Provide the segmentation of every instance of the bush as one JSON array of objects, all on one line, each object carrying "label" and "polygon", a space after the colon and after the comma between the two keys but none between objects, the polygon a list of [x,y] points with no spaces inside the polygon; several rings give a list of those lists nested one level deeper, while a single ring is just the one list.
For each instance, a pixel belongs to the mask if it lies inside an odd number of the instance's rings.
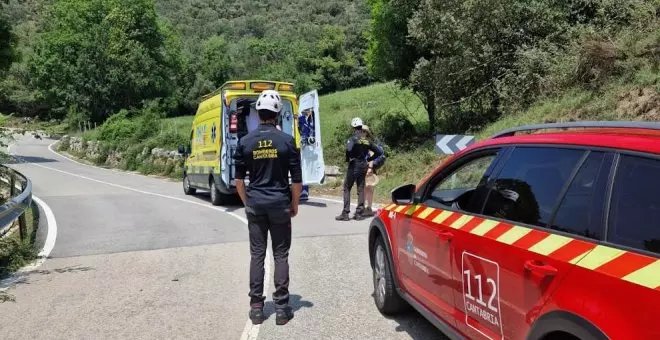
[{"label": "bush", "polygon": [[121,110],[120,112],[110,117],[104,124],[99,127],[98,139],[104,141],[116,146],[126,141],[130,140],[138,128],[138,124],[135,121],[128,119],[129,113],[127,110]]},{"label": "bush", "polygon": [[414,126],[405,114],[399,112],[387,114],[381,118],[376,127],[375,132],[382,142],[396,148],[397,147],[405,147],[408,143],[409,145],[417,133]]}]

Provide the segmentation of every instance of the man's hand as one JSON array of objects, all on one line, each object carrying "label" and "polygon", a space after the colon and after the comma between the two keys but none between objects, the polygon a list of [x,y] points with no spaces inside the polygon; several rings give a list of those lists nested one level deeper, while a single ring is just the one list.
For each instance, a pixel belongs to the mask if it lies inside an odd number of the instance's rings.
[{"label": "man's hand", "polygon": [[247,196],[245,184],[244,180],[240,179],[236,179],[235,182],[236,188],[240,198],[243,203],[244,206],[247,206]]},{"label": "man's hand", "polygon": [[291,188],[292,193],[291,212],[291,217],[295,217],[297,215],[299,202],[302,188],[302,183],[292,183]]},{"label": "man's hand", "polygon": [[371,167],[370,166],[367,170],[367,175],[369,175],[373,173],[373,171]]},{"label": "man's hand", "polygon": [[297,216],[298,210],[298,204],[292,204],[291,208],[290,209],[291,218],[295,218],[293,217]]}]

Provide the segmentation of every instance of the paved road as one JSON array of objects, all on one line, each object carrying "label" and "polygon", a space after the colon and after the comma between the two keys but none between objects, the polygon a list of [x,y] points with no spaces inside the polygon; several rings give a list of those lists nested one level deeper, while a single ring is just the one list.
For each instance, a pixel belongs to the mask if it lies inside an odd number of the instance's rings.
[{"label": "paved road", "polygon": [[[26,135],[12,147],[12,152],[29,163],[11,165],[33,179],[34,193],[51,207],[57,221],[58,235],[51,257],[37,270],[8,290],[17,301],[0,304],[0,339],[242,339],[295,339],[442,339],[442,335],[416,313],[393,319],[385,318],[377,312],[371,296],[372,288],[367,251],[367,222],[335,222],[333,216],[341,209],[337,203],[316,199],[303,206],[293,224],[294,239],[290,257],[292,305],[297,315],[287,326],[275,326],[273,316],[257,329],[246,326],[248,305],[247,286],[249,255],[243,208],[236,206],[225,209],[213,207],[205,195],[184,196],[180,183],[77,164],[48,150],[49,140],[38,140]],[[272,305],[267,305],[267,314],[272,314]],[[267,279],[271,293],[272,279]]]}]

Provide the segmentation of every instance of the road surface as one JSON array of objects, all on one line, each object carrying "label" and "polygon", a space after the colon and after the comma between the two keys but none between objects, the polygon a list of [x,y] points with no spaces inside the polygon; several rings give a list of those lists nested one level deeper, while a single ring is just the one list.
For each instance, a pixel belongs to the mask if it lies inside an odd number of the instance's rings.
[{"label": "road surface", "polygon": [[[7,290],[17,301],[0,303],[0,339],[261,339],[440,339],[445,338],[417,313],[389,319],[378,313],[372,299],[371,271],[367,251],[367,221],[337,223],[333,218],[341,209],[338,203],[315,199],[302,206],[293,223],[293,240],[290,254],[291,280],[291,304],[297,315],[287,326],[275,326],[272,305],[267,302],[266,313],[270,317],[261,327],[253,327],[247,322],[249,249],[243,208],[237,206],[224,209],[211,206],[206,195],[184,196],[181,183],[78,164],[49,150],[50,140],[38,140],[25,135],[10,150],[26,162],[11,165],[33,180],[34,194],[47,203],[54,213],[58,228],[55,246],[47,262]],[[268,299],[273,290],[272,277],[267,277]]]}]

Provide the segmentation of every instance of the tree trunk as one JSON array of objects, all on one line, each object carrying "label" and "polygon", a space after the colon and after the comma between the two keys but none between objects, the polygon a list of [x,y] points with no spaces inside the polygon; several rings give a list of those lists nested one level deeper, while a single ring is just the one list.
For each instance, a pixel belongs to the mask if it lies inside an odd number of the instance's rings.
[{"label": "tree trunk", "polygon": [[429,134],[434,135],[436,131],[436,107],[435,98],[434,94],[430,93],[426,93],[425,95],[426,99],[425,102],[425,106],[427,111],[429,122]]}]

